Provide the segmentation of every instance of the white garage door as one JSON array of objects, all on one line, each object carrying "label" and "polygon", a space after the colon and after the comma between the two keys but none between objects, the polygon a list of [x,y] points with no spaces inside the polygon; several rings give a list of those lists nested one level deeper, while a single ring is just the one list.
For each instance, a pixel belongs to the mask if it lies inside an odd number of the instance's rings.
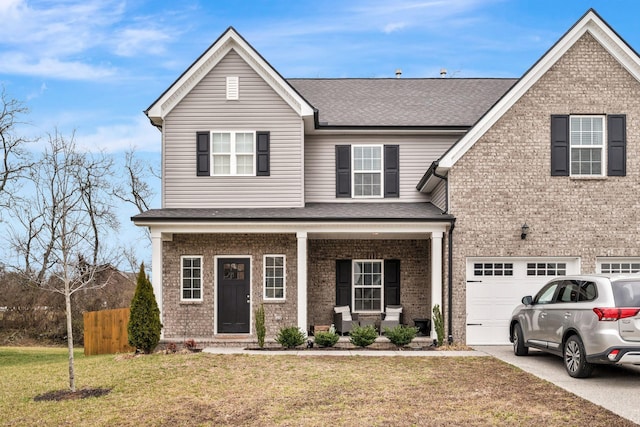
[{"label": "white garage door", "polygon": [[467,280],[466,299],[467,320],[466,333],[466,340],[468,345],[496,345],[509,344],[508,328],[512,312],[524,295],[533,295],[549,280],[554,277],[567,274],[579,274],[580,268],[579,258],[468,258],[466,276]]}]

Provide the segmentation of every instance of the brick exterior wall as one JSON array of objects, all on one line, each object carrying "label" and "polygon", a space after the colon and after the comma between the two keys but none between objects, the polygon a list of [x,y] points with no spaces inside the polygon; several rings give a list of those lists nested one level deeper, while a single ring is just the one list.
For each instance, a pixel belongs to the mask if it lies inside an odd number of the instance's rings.
[{"label": "brick exterior wall", "polygon": [[[505,114],[454,166],[449,173],[451,213],[455,216],[453,274],[454,282],[453,309],[454,339],[462,342],[465,336],[466,300],[465,293],[466,281],[465,272],[466,258],[477,256],[579,256],[583,273],[594,273],[596,268],[596,256],[640,256],[638,241],[639,224],[637,214],[640,204],[638,193],[640,181],[640,85],[588,32]],[[550,176],[550,118],[552,114],[627,114],[627,176],[584,179]],[[520,238],[520,227],[525,222],[531,227],[526,241]]]},{"label": "brick exterior wall", "polygon": [[[176,234],[171,242],[163,242],[163,311],[164,337],[168,340],[180,340],[192,338],[202,342],[214,338],[215,311],[214,290],[215,256],[251,256],[251,275],[252,310],[256,309],[263,300],[263,254],[286,255],[286,302],[264,302],[267,338],[273,338],[281,327],[297,325],[297,243],[295,235],[251,234]],[[430,316],[430,240],[316,240],[308,239],[308,324],[331,324],[335,301],[336,259],[401,259],[401,301],[404,308],[405,323],[412,324],[411,318]],[[180,302],[181,255],[203,256],[203,302]],[[252,312],[251,333],[255,337],[254,321]]]},{"label": "brick exterior wall", "polygon": [[[253,311],[263,302],[263,255],[286,255],[286,302],[268,302],[264,303],[267,336],[274,336],[281,327],[297,325],[297,243],[295,235],[251,234],[194,234],[182,235],[176,234],[171,242],[163,242],[163,312],[164,338],[169,339],[195,338],[200,341],[214,338],[215,309],[214,288],[215,256],[251,256],[251,293],[252,297],[251,334],[255,336],[254,319]],[[185,255],[203,255],[203,302],[180,302],[180,281],[181,273],[180,258]]]},{"label": "brick exterior wall", "polygon": [[[403,306],[403,317],[405,323],[413,325],[412,318],[430,316],[431,281],[429,249],[431,244],[429,240],[309,240],[308,249],[309,264],[308,269],[309,284],[308,295],[308,319],[310,324],[326,325],[333,323],[333,308],[336,302],[335,284],[336,280],[336,259],[400,259],[400,299]],[[379,318],[379,314],[373,317]],[[364,315],[361,317],[372,317]]]}]

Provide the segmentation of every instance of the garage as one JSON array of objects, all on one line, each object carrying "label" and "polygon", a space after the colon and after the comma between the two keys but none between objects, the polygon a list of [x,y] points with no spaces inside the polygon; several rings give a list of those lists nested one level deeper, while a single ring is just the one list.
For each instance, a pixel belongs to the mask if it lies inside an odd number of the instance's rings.
[{"label": "garage", "polygon": [[466,333],[466,340],[468,345],[500,345],[509,344],[508,329],[512,311],[520,302],[524,295],[534,295],[546,282],[554,277],[569,274],[580,274],[580,258],[505,258],[468,258],[466,268],[466,306],[467,310]]}]

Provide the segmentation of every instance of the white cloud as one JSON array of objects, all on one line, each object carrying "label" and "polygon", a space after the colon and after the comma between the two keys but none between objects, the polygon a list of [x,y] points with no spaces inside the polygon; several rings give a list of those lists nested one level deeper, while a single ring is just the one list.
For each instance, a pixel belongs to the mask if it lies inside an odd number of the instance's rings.
[{"label": "white cloud", "polygon": [[400,30],[406,27],[407,24],[403,22],[399,22],[395,23],[386,24],[383,30],[386,33],[391,33],[395,31]]},{"label": "white cloud", "polygon": [[45,76],[51,78],[66,80],[97,80],[107,78],[115,74],[116,70],[112,67],[96,66],[77,61],[64,61],[50,57],[45,57],[35,58],[23,53],[15,52],[8,52],[10,53],[0,54],[0,73],[25,75],[34,76]]},{"label": "white cloud", "polygon": [[97,62],[95,58],[107,58],[111,55],[129,57],[139,55],[143,56],[160,54],[165,51],[165,44],[172,40],[168,35],[155,29],[154,18],[134,16],[127,9],[123,0],[62,0],[58,1],[38,0],[0,0],[0,49],[2,53],[0,73],[47,77],[59,79],[100,80],[115,74],[118,68]]},{"label": "white cloud", "polygon": [[100,150],[111,153],[115,152],[124,151],[133,147],[138,151],[149,152],[160,152],[161,148],[161,134],[158,129],[151,125],[147,117],[140,115],[126,123],[115,124],[106,126],[99,126],[95,128],[95,132],[91,134],[85,134],[79,133],[75,136],[79,146],[87,150],[95,151]]},{"label": "white cloud", "polygon": [[143,53],[158,55],[165,52],[164,42],[170,41],[170,37],[163,31],[152,29],[126,29],[117,34],[115,41],[115,53],[121,56],[130,57]]}]

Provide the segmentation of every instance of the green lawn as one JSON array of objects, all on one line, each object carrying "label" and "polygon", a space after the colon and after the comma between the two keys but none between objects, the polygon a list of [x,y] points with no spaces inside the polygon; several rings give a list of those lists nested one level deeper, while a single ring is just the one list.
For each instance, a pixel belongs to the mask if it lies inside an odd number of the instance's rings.
[{"label": "green lawn", "polygon": [[482,426],[489,425],[609,425],[624,426],[633,424],[601,408],[506,364],[488,357],[445,358],[363,357],[240,355],[180,354],[131,357],[110,355],[85,357],[80,349],[76,354],[76,379],[78,388],[108,388],[112,391],[105,396],[76,400],[52,401],[33,401],[37,395],[67,388],[67,350],[54,348],[0,347],[0,425],[145,425],[297,425],[342,425],[359,426],[382,425],[419,426],[456,425]]}]

